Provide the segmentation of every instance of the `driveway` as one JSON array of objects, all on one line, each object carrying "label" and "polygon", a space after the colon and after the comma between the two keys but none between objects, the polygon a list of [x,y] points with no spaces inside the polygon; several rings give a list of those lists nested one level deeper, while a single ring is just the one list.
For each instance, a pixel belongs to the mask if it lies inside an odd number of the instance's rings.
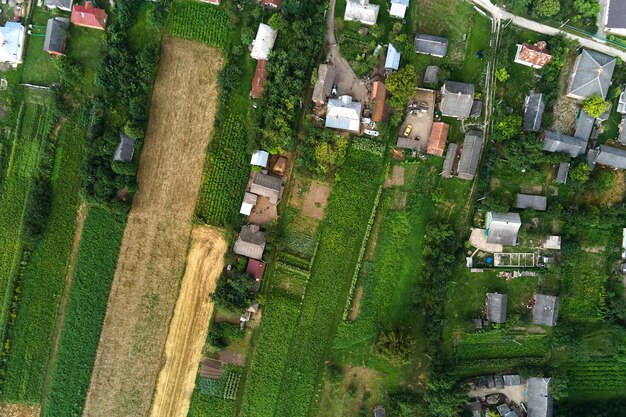
[{"label": "driveway", "polygon": [[419,149],[422,153],[426,151],[429,137],[431,132],[433,122],[435,97],[433,91],[422,89],[418,89],[413,99],[414,102],[426,102],[428,107],[428,111],[424,113],[420,112],[408,114],[405,120],[402,124],[398,133],[398,136],[403,136],[404,131],[410,123],[413,127],[411,132],[408,136],[408,138],[419,140]]}]

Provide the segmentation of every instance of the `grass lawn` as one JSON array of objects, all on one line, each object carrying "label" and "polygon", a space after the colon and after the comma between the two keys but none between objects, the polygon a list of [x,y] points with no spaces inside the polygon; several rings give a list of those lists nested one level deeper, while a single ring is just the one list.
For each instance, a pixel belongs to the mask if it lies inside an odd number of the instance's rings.
[{"label": "grass lawn", "polygon": [[59,80],[59,76],[53,61],[55,58],[44,51],[44,36],[48,19],[55,16],[56,14],[44,8],[35,7],[33,11],[33,25],[32,34],[27,35],[26,48],[22,73],[22,82],[48,86],[54,82]]},{"label": "grass lawn", "polygon": [[80,81],[79,88],[83,95],[90,96],[94,95],[98,88],[95,82],[96,73],[101,60],[104,55],[106,47],[106,34],[102,31],[71,25],[69,33],[68,44],[66,51],[68,57],[81,66],[83,75]]},{"label": "grass lawn", "polygon": [[598,141],[600,144],[604,144],[608,141],[617,139],[619,132],[619,126],[621,122],[623,115],[617,112],[617,108],[619,96],[612,101],[612,106],[610,114],[609,119],[602,124],[603,130],[598,137]]},{"label": "grass lawn", "polygon": [[135,51],[139,51],[146,45],[154,45],[159,46],[161,35],[160,31],[148,22],[148,15],[154,7],[154,4],[150,2],[142,2],[138,13],[138,17],[135,23],[128,32],[128,41],[131,48]]},{"label": "grass lawn", "polygon": [[478,91],[483,88],[486,74],[486,61],[478,56],[478,52],[488,49],[491,35],[491,20],[474,11],[472,23],[468,37],[467,46],[464,58],[463,64],[451,71],[450,77],[454,80],[475,84]]}]

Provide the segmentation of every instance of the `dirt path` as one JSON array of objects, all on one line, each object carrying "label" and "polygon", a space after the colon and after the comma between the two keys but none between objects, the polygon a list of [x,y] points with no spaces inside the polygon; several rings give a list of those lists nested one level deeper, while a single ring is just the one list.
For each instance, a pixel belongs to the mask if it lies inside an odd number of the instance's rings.
[{"label": "dirt path", "polygon": [[197,372],[213,309],[213,304],[209,295],[214,292],[218,278],[224,266],[224,255],[227,250],[227,245],[222,233],[207,226],[197,226],[192,233],[191,244],[180,293],[170,328],[165,350],[165,364],[160,373],[151,413],[151,417],[186,417],[188,410]]},{"label": "dirt path", "polygon": [[134,198],[123,239],[83,415],[90,417],[139,417],[149,415],[159,373],[163,367],[166,342],[184,270],[194,211],[201,183],[208,143],[213,128],[218,96],[217,76],[224,62],[220,50],[184,40],[166,37],[163,40],[159,67],[151,104],[150,118],[138,171],[138,191]]},{"label": "dirt path", "polygon": [[0,416],[5,417],[38,417],[40,414],[40,407],[28,406],[21,404],[0,404]]},{"label": "dirt path", "polygon": [[65,312],[72,284],[74,271],[84,224],[88,209],[87,205],[82,200],[77,211],[76,222],[76,227],[73,239],[71,253],[65,278],[65,283],[59,306],[59,313],[56,322],[53,337],[52,348],[48,365],[46,369],[44,384],[42,392],[41,409],[44,409],[47,398],[47,394],[49,390],[52,380],[52,376],[54,365],[58,351],[59,344],[59,340],[63,325]]}]

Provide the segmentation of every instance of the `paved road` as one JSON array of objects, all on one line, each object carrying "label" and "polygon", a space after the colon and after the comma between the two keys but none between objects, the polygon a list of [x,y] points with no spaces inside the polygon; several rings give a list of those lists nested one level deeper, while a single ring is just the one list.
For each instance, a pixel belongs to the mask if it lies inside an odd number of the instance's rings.
[{"label": "paved road", "polygon": [[568,37],[577,41],[585,48],[593,49],[611,56],[619,57],[623,60],[626,60],[626,52],[608,45],[604,42],[599,40],[584,38],[556,28],[546,25],[518,16],[512,14],[494,5],[488,0],[471,0],[471,2],[487,11],[496,19],[507,20],[511,20],[514,25],[537,32],[549,35],[556,35],[561,33]]}]

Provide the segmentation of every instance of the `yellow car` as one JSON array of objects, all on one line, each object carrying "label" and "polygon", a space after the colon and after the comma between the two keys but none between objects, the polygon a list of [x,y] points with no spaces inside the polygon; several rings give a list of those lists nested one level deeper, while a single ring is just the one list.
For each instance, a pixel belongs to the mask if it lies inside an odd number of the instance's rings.
[{"label": "yellow car", "polygon": [[412,130],[413,126],[410,124],[409,123],[405,129],[404,134],[405,137],[408,137]]}]

